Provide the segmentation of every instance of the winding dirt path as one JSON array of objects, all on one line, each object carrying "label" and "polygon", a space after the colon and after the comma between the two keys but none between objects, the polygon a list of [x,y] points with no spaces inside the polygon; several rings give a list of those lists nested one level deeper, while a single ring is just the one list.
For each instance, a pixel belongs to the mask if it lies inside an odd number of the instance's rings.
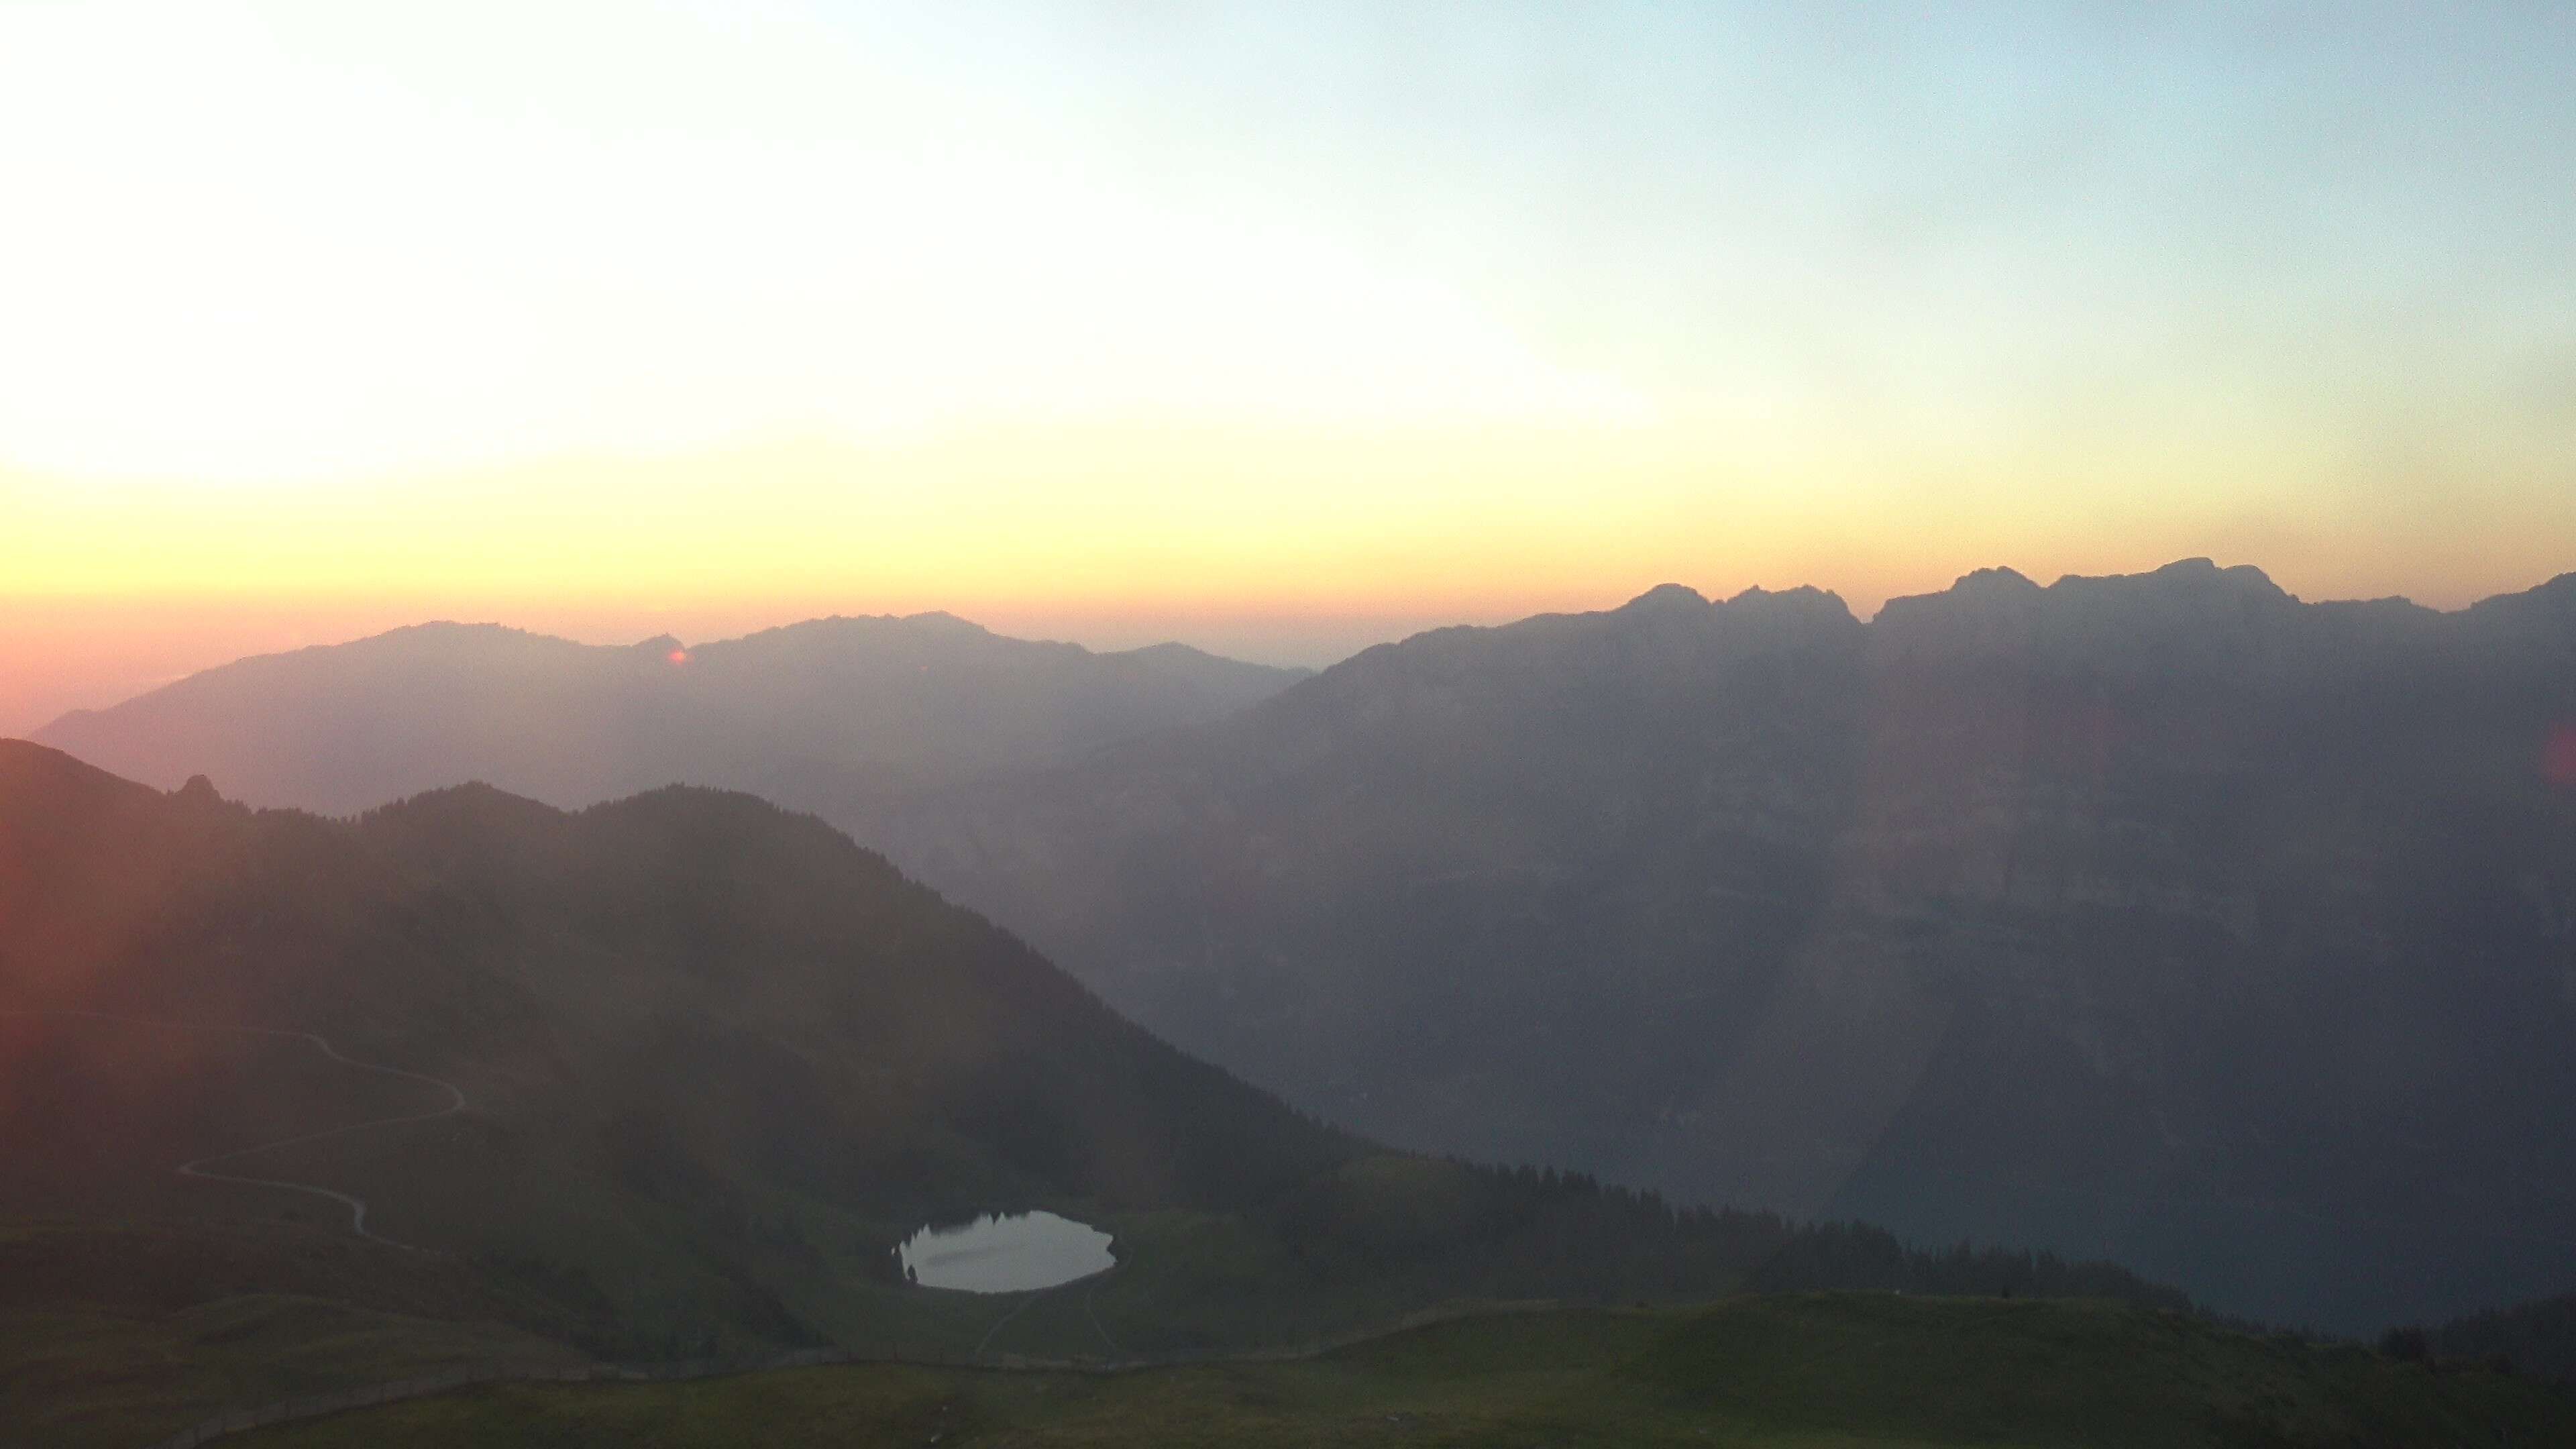
[{"label": "winding dirt path", "polygon": [[1112,1269],[1093,1275],[1093,1283],[1084,1296],[1085,1313],[1098,1336],[1114,1357],[1121,1356],[1123,1351],[1098,1319],[1094,1305],[1097,1289]]},{"label": "winding dirt path", "polygon": [[1051,1287],[1027,1291],[1020,1302],[1007,1311],[991,1325],[973,1352],[973,1357],[980,1360],[986,1353],[992,1341],[1002,1329],[1038,1300],[1062,1285],[1055,1285]]},{"label": "winding dirt path", "polygon": [[1084,1312],[1094,1330],[1113,1356],[1123,1352],[1098,1318],[1093,1303],[1098,1287],[1117,1267],[1114,1263],[1112,1267],[1044,1288],[1025,1291],[1021,1299],[991,1325],[974,1350],[974,1358],[979,1360],[987,1353],[994,1338],[1010,1323],[1040,1298],[1078,1284],[1088,1284],[1082,1298]]},{"label": "winding dirt path", "polygon": [[360,1237],[415,1253],[432,1251],[383,1236],[367,1227],[368,1203],[361,1197],[307,1183],[256,1177],[210,1170],[213,1165],[378,1128],[435,1120],[459,1114],[467,1108],[467,1097],[457,1085],[439,1078],[346,1057],[322,1036],[307,1032],[143,1018],[79,1009],[53,1009],[33,1011],[7,1011],[0,1015],[82,1018],[157,1028],[293,1039],[311,1043],[328,1059],[357,1070],[423,1083],[446,1092],[450,1103],[434,1111],[381,1118],[202,1157],[181,1164],[174,1170],[184,1177],[299,1192],[327,1199],[351,1210],[353,1232]]}]

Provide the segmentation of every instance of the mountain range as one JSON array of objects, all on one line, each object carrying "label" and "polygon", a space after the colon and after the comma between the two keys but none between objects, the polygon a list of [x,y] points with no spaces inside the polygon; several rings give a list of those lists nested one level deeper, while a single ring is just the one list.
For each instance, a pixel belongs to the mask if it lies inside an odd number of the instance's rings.
[{"label": "mountain range", "polygon": [[589,805],[677,782],[747,790],[810,807],[851,811],[884,794],[1044,763],[1116,739],[1225,716],[1304,677],[1307,672],[1241,663],[1173,643],[1114,653],[1003,637],[944,613],[818,619],[695,647],[666,636],[623,647],[588,645],[489,624],[428,623],[345,644],[251,658],[188,677],[108,709],[70,713],[33,736],[120,775],[167,790],[203,773],[244,802],[346,814],[438,787],[476,781],[556,805]]},{"label": "mountain range", "polygon": [[2450,614],[2398,602],[2303,604],[2253,570],[2189,561],[2146,575],[2035,582],[1989,570],[1860,622],[1828,593],[1752,591],[1719,603],[1667,586],[1612,611],[1438,631],[1370,651],[1222,722],[1119,744],[1058,767],[938,791],[851,826],[946,892],[994,914],[1149,1027],[1328,1119],[1403,1145],[1571,1165],[1684,1197],[1872,1219],[1923,1239],[2033,1242],[2123,1260],[2241,1313],[2356,1330],[2504,1301],[2576,1279],[2576,672],[2576,576]]},{"label": "mountain range", "polygon": [[[1615,610],[1437,631],[1371,650],[1302,681],[1189,655],[1185,689],[1129,657],[1002,641],[953,621],[847,621],[798,629],[903,640],[902,668],[785,666],[761,689],[714,691],[716,649],[596,651],[494,631],[432,630],[229,667],[43,732],[70,751],[165,784],[202,769],[247,797],[332,811],[481,775],[570,806],[678,777],[740,785],[826,816],[921,880],[1015,932],[1144,1027],[1330,1123],[1406,1148],[1575,1169],[1673,1197],[1883,1223],[1919,1240],[2022,1243],[2126,1262],[2235,1312],[2359,1331],[2462,1313],[2576,1283],[2576,858],[2576,575],[2448,614],[2399,601],[2305,604],[2253,569],[2191,560],[2149,574],[2036,582],[1992,569],[1858,620],[1830,593],[1751,591],[1717,603],[1668,585]],[[524,661],[463,666],[396,708],[402,659],[471,639]],[[977,693],[931,684],[960,647],[996,671]],[[1091,698],[1038,730],[994,700]]]}]

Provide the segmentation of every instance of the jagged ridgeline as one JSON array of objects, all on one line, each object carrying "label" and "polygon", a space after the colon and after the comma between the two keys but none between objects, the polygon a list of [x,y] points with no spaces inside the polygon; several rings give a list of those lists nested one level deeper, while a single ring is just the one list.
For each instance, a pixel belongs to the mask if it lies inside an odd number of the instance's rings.
[{"label": "jagged ridgeline", "polygon": [[1374,1139],[1492,1159],[1548,1161],[1675,1194],[1883,1223],[1917,1239],[2004,1241],[2115,1258],[2237,1313],[2366,1335],[2576,1284],[2576,808],[2576,576],[2450,613],[2398,601],[2303,603],[2250,568],[2189,561],[2144,575],[2037,582],[1994,569],[1862,620],[1812,588],[1711,600],[1668,586],[1614,610],[1432,632],[1364,653],[1219,723],[1112,746],[1072,764],[938,792],[850,825],[910,871],[1009,926],[1157,1034]]},{"label": "jagged ridgeline", "polygon": [[488,627],[438,626],[228,666],[48,729],[47,740],[165,788],[202,769],[248,799],[341,811],[476,777],[573,805],[675,780],[736,784],[823,815],[954,900],[989,914],[1160,1038],[1370,1139],[1482,1161],[1541,1162],[1701,1200],[1882,1223],[1918,1240],[2006,1242],[2121,1260],[2237,1313],[2372,1336],[2576,1283],[2576,1134],[2576,575],[2449,613],[2397,601],[2303,603],[2254,569],[2192,560],[2142,575],[2037,582],[1989,569],[1860,621],[1829,593],[1753,590],[1720,602],[1665,586],[1615,610],[1427,632],[1302,679],[1172,648],[1109,654],[1003,639],[949,617],[820,621],[717,646],[596,649]]},{"label": "jagged ridgeline", "polygon": [[[116,779],[36,745],[0,743],[0,977],[8,991],[0,1083],[5,1212],[47,1226],[10,1237],[0,1256],[43,1300],[125,1296],[169,1308],[258,1291],[356,1296],[362,1306],[490,1320],[630,1357],[807,1344],[971,1349],[990,1318],[900,1283],[887,1251],[914,1228],[996,1209],[1047,1207],[1114,1233],[1119,1270],[1030,1310],[1011,1330],[1016,1351],[1162,1352],[1298,1341],[1460,1296],[1664,1299],[1803,1284],[2091,1294],[2180,1303],[2125,1274],[2017,1254],[1922,1255],[1868,1230],[1799,1231],[1770,1216],[1685,1207],[1555,1170],[1487,1168],[1387,1151],[1318,1123],[1129,1024],[1019,941],[913,882],[820,822],[740,795],[680,787],[570,814],[478,786],[440,791],[344,821],[240,807],[199,782],[169,795]],[[235,1176],[322,1187],[339,1197],[173,1173],[188,1161]],[[353,1200],[372,1238],[351,1235]]]}]

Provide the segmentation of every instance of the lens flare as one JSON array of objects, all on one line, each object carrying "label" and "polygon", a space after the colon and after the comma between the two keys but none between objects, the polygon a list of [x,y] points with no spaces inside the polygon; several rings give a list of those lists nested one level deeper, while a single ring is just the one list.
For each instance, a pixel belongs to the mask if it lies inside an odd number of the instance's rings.
[{"label": "lens flare", "polygon": [[2545,779],[2554,786],[2576,789],[2576,721],[2558,724],[2552,731],[2543,751],[2542,772]]}]

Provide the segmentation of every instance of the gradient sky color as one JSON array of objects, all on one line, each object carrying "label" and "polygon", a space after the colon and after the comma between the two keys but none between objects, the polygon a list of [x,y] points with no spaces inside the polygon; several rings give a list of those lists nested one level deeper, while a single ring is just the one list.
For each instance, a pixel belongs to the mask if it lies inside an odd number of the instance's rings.
[{"label": "gradient sky color", "polygon": [[236,655],[437,616],[499,619],[602,639],[725,633],[816,613],[946,608],[1015,631],[1119,644],[1164,637],[1306,663],[1421,625],[1613,603],[1666,578],[1714,592],[1813,581],[1860,608],[1999,562],[2045,578],[2205,555],[2262,565],[2297,593],[2464,602],[2576,566],[2576,9],[2562,4],[1413,5],[0,5],[0,732]]}]

